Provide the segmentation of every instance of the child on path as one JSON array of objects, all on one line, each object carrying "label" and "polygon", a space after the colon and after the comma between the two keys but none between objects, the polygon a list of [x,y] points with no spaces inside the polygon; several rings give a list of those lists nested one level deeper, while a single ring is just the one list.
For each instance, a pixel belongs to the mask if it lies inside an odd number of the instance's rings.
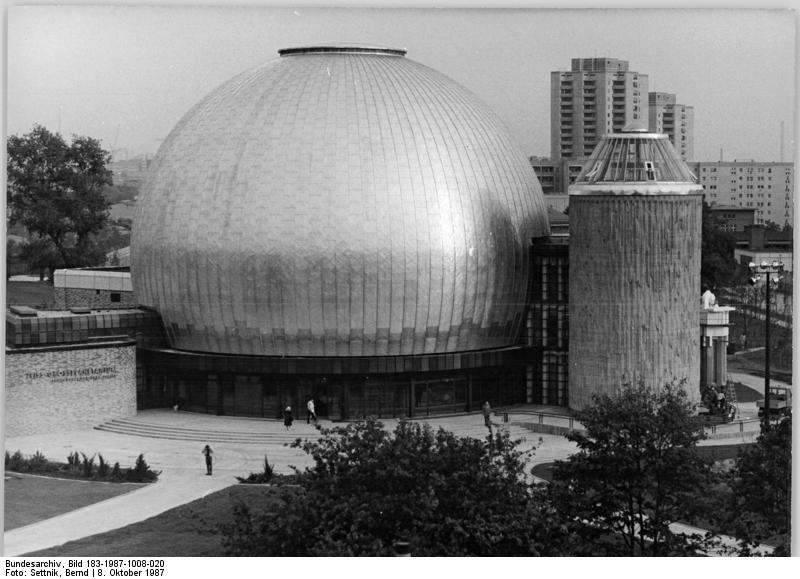
[{"label": "child on path", "polygon": [[284,424],[287,431],[291,428],[293,421],[291,406],[287,406],[284,412]]},{"label": "child on path", "polygon": [[201,452],[205,455],[205,459],[207,471],[206,475],[212,475],[212,456],[213,452],[208,443]]}]

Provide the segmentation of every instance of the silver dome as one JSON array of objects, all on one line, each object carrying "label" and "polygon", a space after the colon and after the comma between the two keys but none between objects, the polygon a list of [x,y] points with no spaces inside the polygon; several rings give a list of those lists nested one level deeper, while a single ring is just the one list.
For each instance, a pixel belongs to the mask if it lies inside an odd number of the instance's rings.
[{"label": "silver dome", "polygon": [[525,298],[529,239],[549,232],[541,189],[531,167],[494,114],[472,94],[438,72],[403,57],[404,51],[366,47],[314,47],[281,51],[281,57],[235,77],[203,99],[175,127],[158,152],[138,204],[131,249],[132,276],[139,301],[160,311],[174,348],[236,354],[334,356],[424,354],[501,347],[516,343]]}]

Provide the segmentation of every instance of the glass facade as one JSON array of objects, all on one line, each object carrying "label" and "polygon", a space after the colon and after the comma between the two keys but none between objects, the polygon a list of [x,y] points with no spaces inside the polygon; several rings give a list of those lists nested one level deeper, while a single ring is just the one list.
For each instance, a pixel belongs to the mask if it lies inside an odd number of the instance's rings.
[{"label": "glass facade", "polygon": [[[139,390],[139,408],[171,407],[177,404],[182,410],[204,413],[279,419],[285,406],[291,406],[297,419],[306,417],[306,402],[313,396],[318,416],[332,420],[349,420],[367,417],[392,418],[435,415],[476,411],[486,399],[495,407],[525,402],[525,365],[520,363],[522,348],[497,352],[484,352],[453,356],[445,365],[458,366],[470,359],[506,363],[497,367],[467,367],[429,372],[422,371],[382,374],[337,374],[333,372],[310,374],[288,374],[259,371],[253,364],[267,365],[267,361],[247,357],[187,355],[174,351],[143,350],[143,378]],[[294,360],[293,366],[315,365],[321,370],[335,370],[332,360]],[[366,367],[376,364],[374,359],[359,360]],[[384,367],[392,366],[388,360],[382,360]]]},{"label": "glass facade", "polygon": [[532,246],[530,255],[532,276],[527,324],[527,339],[532,351],[532,387],[526,402],[534,404],[568,406],[568,369],[569,313],[568,301],[569,285],[569,246],[565,243],[554,243],[548,238],[536,240]]}]

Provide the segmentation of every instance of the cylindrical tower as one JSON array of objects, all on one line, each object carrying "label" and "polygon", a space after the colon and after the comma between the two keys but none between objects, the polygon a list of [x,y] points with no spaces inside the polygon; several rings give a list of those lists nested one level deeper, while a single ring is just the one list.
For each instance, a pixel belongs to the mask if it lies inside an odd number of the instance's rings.
[{"label": "cylindrical tower", "polygon": [[641,381],[655,389],[669,382],[685,380],[685,387],[691,400],[699,402],[699,312],[701,245],[702,188],[664,134],[651,134],[637,128],[627,128],[621,133],[608,135],[597,147],[570,190],[569,353],[569,407],[579,410],[590,404],[592,394],[613,393],[624,383]]}]

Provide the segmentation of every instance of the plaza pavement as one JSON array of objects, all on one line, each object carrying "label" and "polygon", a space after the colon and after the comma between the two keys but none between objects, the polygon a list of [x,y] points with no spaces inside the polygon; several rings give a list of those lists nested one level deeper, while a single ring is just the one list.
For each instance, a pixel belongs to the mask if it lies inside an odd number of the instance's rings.
[{"label": "plaza pavement", "polygon": [[[19,556],[139,522],[237,483],[236,477],[262,470],[265,454],[278,473],[292,473],[291,465],[302,468],[314,463],[301,449],[289,448],[285,443],[294,438],[318,438],[318,430],[302,421],[296,421],[288,434],[281,421],[215,416],[157,410],[140,412],[135,419],[146,424],[175,426],[178,433],[183,428],[208,431],[210,437],[224,438],[225,433],[251,434],[253,442],[210,442],[214,455],[213,476],[206,476],[202,441],[153,438],[91,429],[50,435],[36,435],[6,438],[5,447],[11,453],[19,450],[26,456],[39,451],[50,460],[65,461],[70,452],[100,453],[108,463],[120,462],[120,466],[132,466],[141,452],[150,467],[161,472],[158,482],[116,497],[30,525],[5,532],[3,554],[10,557]],[[531,433],[519,427],[510,427],[514,438],[526,437],[521,449],[528,449],[542,441],[530,465],[551,461],[568,454],[573,445],[562,436]],[[485,437],[487,432],[480,414],[426,419],[434,428],[443,427],[463,436]],[[397,420],[382,420],[387,428],[393,429]],[[321,419],[320,425],[329,426],[334,424]]]},{"label": "plaza pavement", "polygon": [[[108,463],[118,462],[123,466],[132,466],[141,452],[150,467],[161,472],[158,483],[30,525],[5,532],[3,554],[10,557],[22,555],[139,522],[237,483],[236,477],[262,470],[265,454],[278,473],[292,473],[292,465],[302,469],[313,462],[302,450],[288,447],[287,442],[296,438],[316,439],[320,433],[312,426],[298,419],[288,433],[281,421],[235,417],[223,417],[161,410],[141,411],[133,420],[144,427],[172,427],[177,438],[190,438],[199,432],[207,433],[214,453],[214,474],[206,477],[202,451],[205,441],[196,439],[164,439],[91,429],[50,435],[36,435],[6,438],[5,447],[11,453],[20,450],[25,456],[40,451],[50,460],[65,461],[70,452],[100,453]],[[528,459],[528,467],[565,458],[577,448],[560,433],[552,434],[529,431],[520,424],[525,422],[566,428],[570,421],[563,408],[530,406],[511,409],[492,418],[496,428],[508,429],[514,439],[522,438],[521,450],[536,450]],[[487,433],[481,414],[472,414],[421,419],[435,428],[442,427],[461,436],[485,437]],[[750,420],[731,426],[730,433],[707,440],[702,444],[728,444],[753,441],[758,432],[758,420]],[[397,419],[382,420],[388,429],[394,429]],[[750,383],[759,380],[743,375]],[[323,420],[322,426],[333,424]]]}]

